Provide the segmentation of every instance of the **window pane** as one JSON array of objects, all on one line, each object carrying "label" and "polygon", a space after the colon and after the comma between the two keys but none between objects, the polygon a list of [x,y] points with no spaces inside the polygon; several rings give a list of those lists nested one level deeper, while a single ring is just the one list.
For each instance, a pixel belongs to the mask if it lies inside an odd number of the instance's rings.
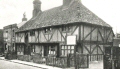
[{"label": "window pane", "polygon": [[67,49],[67,46],[65,46],[65,49]]},{"label": "window pane", "polygon": [[68,50],[68,54],[70,54],[70,50]]},{"label": "window pane", "polygon": [[62,49],[64,49],[64,46],[62,46]]},{"label": "window pane", "polygon": [[64,50],[62,50],[62,55],[64,55]]},{"label": "window pane", "polygon": [[65,55],[66,57],[68,53],[66,49],[65,51]]},{"label": "window pane", "polygon": [[70,46],[68,46],[68,49],[70,49]]},{"label": "window pane", "polygon": [[74,49],[74,46],[71,46],[71,49]]},{"label": "window pane", "polygon": [[74,53],[74,50],[71,50],[71,53]]}]

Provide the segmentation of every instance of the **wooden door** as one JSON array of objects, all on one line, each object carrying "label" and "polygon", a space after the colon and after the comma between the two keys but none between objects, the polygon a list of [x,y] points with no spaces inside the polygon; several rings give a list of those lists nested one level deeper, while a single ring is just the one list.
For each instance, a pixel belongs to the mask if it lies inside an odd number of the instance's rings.
[{"label": "wooden door", "polygon": [[49,46],[45,45],[44,46],[44,56],[48,56],[49,52]]}]

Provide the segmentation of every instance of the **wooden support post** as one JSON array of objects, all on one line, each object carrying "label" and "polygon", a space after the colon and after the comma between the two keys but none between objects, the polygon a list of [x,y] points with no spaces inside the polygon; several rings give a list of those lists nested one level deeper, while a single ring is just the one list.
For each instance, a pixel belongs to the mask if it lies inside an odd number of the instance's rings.
[{"label": "wooden support post", "polygon": [[79,34],[78,32],[79,36],[79,41],[77,42],[81,43],[81,24],[79,27],[79,32],[78,30]]},{"label": "wooden support post", "polygon": [[74,59],[75,69],[79,69],[77,68],[78,66],[77,65],[77,61],[76,50],[76,44],[74,47]]},{"label": "wooden support post", "polygon": [[81,50],[82,52],[81,52],[83,55],[83,50],[84,40],[84,24],[83,27],[83,38],[81,43],[82,49]]},{"label": "wooden support post", "polygon": [[[92,52],[91,54],[91,49],[92,43],[91,45],[92,37],[92,32],[90,35],[90,62],[91,60],[91,56]],[[91,32],[92,30],[92,25],[91,27]]]},{"label": "wooden support post", "polygon": [[39,29],[38,31],[38,44],[39,42]]},{"label": "wooden support post", "polygon": [[97,49],[97,62],[98,60],[98,27],[97,30],[97,45],[96,43]]}]

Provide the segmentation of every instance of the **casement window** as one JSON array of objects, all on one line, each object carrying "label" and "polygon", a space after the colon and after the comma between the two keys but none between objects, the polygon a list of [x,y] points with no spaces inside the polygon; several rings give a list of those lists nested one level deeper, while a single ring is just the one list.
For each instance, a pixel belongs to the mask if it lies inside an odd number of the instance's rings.
[{"label": "casement window", "polygon": [[52,29],[50,26],[49,28],[45,28],[44,31],[46,34],[49,33],[51,33]]},{"label": "casement window", "polygon": [[49,54],[51,54],[55,55],[56,53],[56,51],[55,46],[49,46]]},{"label": "casement window", "polygon": [[61,48],[61,55],[63,56],[67,56],[69,54],[73,54],[74,52],[74,46],[70,45],[71,46],[66,45],[62,45]]},{"label": "casement window", "polygon": [[19,52],[23,52],[23,48],[20,44],[17,48],[18,48],[17,51]]},{"label": "casement window", "polygon": [[30,36],[35,36],[35,31],[30,31]]},{"label": "casement window", "polygon": [[35,52],[35,46],[31,46],[31,52]]}]

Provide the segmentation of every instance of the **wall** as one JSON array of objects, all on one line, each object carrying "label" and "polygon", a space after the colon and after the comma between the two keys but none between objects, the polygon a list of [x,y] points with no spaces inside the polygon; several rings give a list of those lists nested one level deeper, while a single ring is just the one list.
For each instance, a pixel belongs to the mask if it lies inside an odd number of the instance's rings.
[{"label": "wall", "polygon": [[[17,29],[17,24],[13,24],[11,25],[5,26],[3,30],[4,32],[3,33],[4,37],[4,47],[7,47],[7,51],[8,50],[8,46],[13,46],[13,45],[15,42],[15,32],[18,28]],[[13,48],[11,49],[12,51],[13,49]],[[7,43],[7,46],[5,46],[6,45]],[[14,30],[14,31],[13,32],[13,30]],[[15,49],[15,46],[14,48]]]}]

